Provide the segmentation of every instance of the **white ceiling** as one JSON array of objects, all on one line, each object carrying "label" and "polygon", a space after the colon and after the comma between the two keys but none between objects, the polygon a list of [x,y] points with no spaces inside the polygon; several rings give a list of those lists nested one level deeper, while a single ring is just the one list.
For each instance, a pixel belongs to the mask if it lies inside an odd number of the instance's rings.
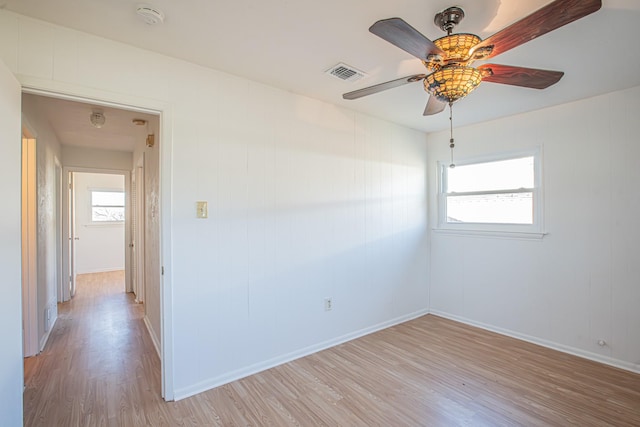
[{"label": "white ceiling", "polygon": [[[126,110],[30,94],[23,94],[25,101],[34,103],[40,115],[48,120],[59,141],[64,145],[107,150],[133,152],[135,148],[142,141],[146,141],[148,133],[155,133],[158,120],[157,116]],[[90,116],[95,111],[103,112],[105,119],[105,124],[100,128],[94,127],[90,121]],[[148,123],[144,125],[137,125],[133,123],[133,119],[143,119]]]},{"label": "white ceiling", "polygon": [[[420,61],[369,32],[368,28],[374,21],[391,17],[401,17],[433,41],[444,34],[433,23],[434,14],[452,5],[462,6],[467,16],[454,32],[473,32],[483,39],[545,5],[550,0],[314,0],[148,0],[149,4],[162,10],[166,16],[164,24],[157,26],[145,25],[135,14],[137,0],[0,0],[1,8],[161,53],[376,116],[426,132],[448,128],[448,114],[422,117],[427,98],[419,82],[353,101],[342,100],[342,93],[424,71]],[[565,75],[559,83],[544,91],[486,83],[454,106],[454,119],[457,126],[543,108],[604,93],[640,85],[640,0],[603,0],[603,8],[597,12],[492,59],[496,63],[564,71]],[[338,62],[344,62],[368,73],[368,77],[354,83],[347,83],[323,73]]]}]

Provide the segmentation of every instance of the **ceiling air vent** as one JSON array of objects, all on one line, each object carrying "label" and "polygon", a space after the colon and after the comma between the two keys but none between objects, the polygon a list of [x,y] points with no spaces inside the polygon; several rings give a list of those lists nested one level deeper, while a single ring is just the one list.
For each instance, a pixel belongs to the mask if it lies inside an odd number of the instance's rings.
[{"label": "ceiling air vent", "polygon": [[339,63],[326,71],[326,73],[340,79],[344,81],[353,82],[361,79],[366,76],[366,73],[348,65],[343,63]]}]

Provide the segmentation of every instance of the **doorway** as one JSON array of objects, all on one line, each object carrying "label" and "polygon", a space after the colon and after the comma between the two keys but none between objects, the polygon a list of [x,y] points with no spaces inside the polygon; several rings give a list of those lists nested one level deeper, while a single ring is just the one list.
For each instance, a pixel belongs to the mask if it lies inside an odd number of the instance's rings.
[{"label": "doorway", "polygon": [[[85,234],[104,229],[116,224],[95,224],[78,222],[81,210],[87,215],[105,208],[124,210],[124,224],[120,224],[125,236],[121,245],[127,279],[124,291],[136,291],[136,298],[145,302],[145,322],[159,354],[163,353],[162,338],[164,332],[163,311],[161,304],[162,280],[160,210],[159,196],[162,192],[160,186],[160,111],[121,108],[124,106],[77,99],[71,100],[29,91],[24,93],[23,97],[34,97],[38,106],[37,111],[56,127],[53,133],[59,136],[61,160],[56,167],[62,177],[55,185],[60,185],[64,199],[60,205],[68,213],[58,221],[60,233],[56,239],[55,251],[60,250],[62,261],[58,263],[56,285],[60,301],[69,300],[74,292],[74,275],[93,268],[75,254],[83,254],[83,244],[94,241]],[[98,108],[107,119],[101,133],[110,135],[113,143],[101,142],[93,138],[84,137],[82,145],[67,144],[69,133],[78,129],[64,128],[65,120],[63,114],[67,106],[71,112],[80,111],[80,119],[73,119],[75,123],[88,122],[79,126],[92,126],[88,117]],[[124,197],[124,206],[119,202],[112,204],[104,199],[114,196],[113,184],[98,184],[86,187],[84,191],[85,200],[80,202],[78,192],[65,191],[85,175],[97,173],[105,175],[118,175],[125,182],[124,189],[118,197]],[[126,124],[134,135],[126,137],[114,134],[115,128],[108,128],[110,124],[118,125],[121,130]],[[144,210],[150,198],[155,211],[153,220],[145,221],[148,211]],[[137,176],[135,211],[132,196],[131,180],[133,176]],[[136,140],[135,144],[131,150],[122,149],[122,144],[127,142],[127,138]],[[153,251],[144,251],[144,241],[151,239]],[[165,399],[165,370],[163,366],[162,373],[162,394]],[[134,214],[136,219],[136,235],[133,234],[132,225]],[[137,281],[135,289],[133,285],[134,267]],[[117,268],[115,264],[105,268]],[[32,120],[39,125],[41,120]],[[140,249],[134,253],[133,248]]]},{"label": "doorway", "polygon": [[[68,174],[69,184],[69,228],[70,234],[69,256],[71,276],[70,297],[75,295],[78,275],[109,272],[125,271],[125,259],[127,246],[125,242],[125,181],[128,177],[121,172],[109,173],[87,172],[81,172],[70,170]],[[122,286],[122,293],[128,289],[124,280]]]}]

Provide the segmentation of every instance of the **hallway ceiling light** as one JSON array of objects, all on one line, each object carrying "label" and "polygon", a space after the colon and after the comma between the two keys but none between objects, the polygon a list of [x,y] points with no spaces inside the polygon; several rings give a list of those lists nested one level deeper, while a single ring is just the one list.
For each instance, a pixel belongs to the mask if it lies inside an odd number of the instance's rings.
[{"label": "hallway ceiling light", "polygon": [[141,19],[148,25],[152,25],[163,24],[165,16],[163,12],[159,9],[153,6],[146,4],[139,4],[136,9],[136,12]]},{"label": "hallway ceiling light", "polygon": [[94,111],[90,116],[90,121],[92,125],[93,126],[97,128],[102,128],[102,127],[105,123],[106,119],[103,113],[99,111]]}]

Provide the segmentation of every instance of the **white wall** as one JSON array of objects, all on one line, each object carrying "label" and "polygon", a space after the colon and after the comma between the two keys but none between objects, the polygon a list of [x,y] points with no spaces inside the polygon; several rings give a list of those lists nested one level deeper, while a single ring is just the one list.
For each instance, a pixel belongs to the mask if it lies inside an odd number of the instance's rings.
[{"label": "white wall", "polygon": [[115,170],[130,171],[132,167],[132,153],[128,152],[107,150],[72,146],[62,146],[62,154],[64,166],[68,167],[102,169],[109,170]]},{"label": "white wall", "polygon": [[62,231],[57,229],[58,224],[57,203],[56,198],[59,194],[59,189],[56,189],[56,159],[60,160],[61,147],[56,135],[50,125],[45,116],[41,113],[37,98],[30,95],[24,95],[22,108],[23,116],[28,121],[27,125],[35,134],[36,139],[37,187],[37,307],[39,350],[43,349],[51,329],[57,318],[57,289],[58,269],[61,263],[57,258],[57,233]]},{"label": "white wall", "polygon": [[1,59],[0,61],[0,168],[3,178],[0,183],[4,206],[0,211],[0,269],[2,276],[0,283],[0,324],[4,326],[0,330],[0,342],[2,346],[0,353],[0,425],[12,427],[22,426],[23,398],[22,320],[21,275],[21,118],[19,85]]},{"label": "white wall", "polygon": [[[431,311],[627,368],[640,371],[640,264],[638,260],[638,243],[640,239],[640,199],[638,189],[640,178],[637,120],[640,115],[640,86],[632,89],[482,124],[455,129],[457,159],[533,147],[543,147],[544,213],[545,229],[549,234],[539,241],[530,241],[431,234]],[[430,212],[436,224],[436,160],[448,160],[448,131],[428,136]],[[602,339],[608,343],[602,348],[596,343]]]},{"label": "white wall", "polygon": [[125,270],[125,257],[124,222],[112,224],[96,224],[91,221],[91,190],[114,190],[125,191],[125,176],[114,174],[84,173],[76,172],[74,176],[76,235],[79,239],[76,244],[76,274],[81,274]]},{"label": "white wall", "polygon": [[[165,141],[171,141],[171,181],[159,197],[160,203],[171,197],[170,213],[151,206],[151,215],[171,215],[171,264],[164,265],[171,277],[173,341],[172,345],[175,395],[180,398],[335,343],[426,312],[428,297],[427,277],[426,152],[424,134],[297,95],[92,36],[0,11],[0,55],[21,81],[37,86],[56,87],[82,93],[119,94],[123,97],[158,100],[170,106],[172,120]],[[195,219],[195,201],[209,201],[209,219]],[[323,298],[332,296],[335,308],[330,313],[323,310]]]}]

